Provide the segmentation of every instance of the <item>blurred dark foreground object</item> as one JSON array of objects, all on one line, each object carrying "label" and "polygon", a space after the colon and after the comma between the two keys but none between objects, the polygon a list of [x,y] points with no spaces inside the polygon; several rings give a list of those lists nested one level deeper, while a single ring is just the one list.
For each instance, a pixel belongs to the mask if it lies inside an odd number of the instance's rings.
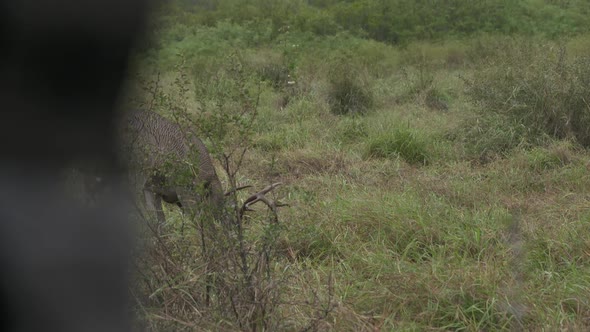
[{"label": "blurred dark foreground object", "polygon": [[[117,160],[114,133],[116,117],[115,109],[127,68],[130,51],[139,36],[148,6],[148,0],[67,0],[45,1],[23,0],[0,0],[0,164],[0,331],[99,331],[104,332],[131,331],[131,325],[128,307],[128,279],[131,232],[127,220],[131,202],[124,182],[124,170]],[[91,207],[68,195],[61,182],[63,169],[79,162],[91,164],[110,179],[109,185]]]}]

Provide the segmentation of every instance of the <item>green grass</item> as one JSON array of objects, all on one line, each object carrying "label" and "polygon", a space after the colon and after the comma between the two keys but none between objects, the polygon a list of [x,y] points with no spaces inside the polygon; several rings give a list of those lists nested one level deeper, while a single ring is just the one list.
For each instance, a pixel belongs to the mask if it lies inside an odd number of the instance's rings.
[{"label": "green grass", "polygon": [[[275,48],[257,45],[254,41],[235,43],[230,40],[251,35],[232,25],[202,30],[204,36],[215,40],[211,53],[181,43],[206,43],[197,37],[170,37],[187,32],[168,32],[166,45],[154,59],[165,70],[166,90],[173,90],[171,46],[195,51],[204,62],[223,66],[223,59],[206,60],[230,49],[243,55],[244,69],[253,81],[263,78],[252,148],[246,155],[240,179],[260,187],[279,180],[285,183],[278,195],[291,206],[280,209],[281,232],[276,246],[274,272],[278,280],[289,280],[281,290],[283,303],[275,309],[276,317],[283,319],[279,330],[299,330],[317,318],[317,330],[348,331],[404,331],[587,330],[590,326],[590,217],[588,199],[590,188],[590,153],[573,137],[531,133],[535,126],[490,109],[483,99],[501,104],[512,86],[499,86],[509,79],[484,82],[482,71],[503,72],[507,59],[493,49],[499,45],[515,47],[513,39],[487,36],[490,49],[479,49],[477,40],[457,40],[432,44],[424,42],[401,49],[340,34],[320,39],[295,34],[284,37],[298,46],[288,53],[284,43]],[[329,72],[348,45],[350,67],[362,70],[362,87],[370,87],[373,100],[368,111],[352,116],[331,113]],[[280,85],[287,68],[297,85],[286,108],[278,109],[274,100],[287,91]],[[521,80],[515,83],[539,82],[541,66],[519,67]],[[566,42],[576,55],[590,50],[588,37],[579,36]],[[253,240],[259,235],[261,212],[255,212],[247,228]],[[477,78],[485,98],[466,94],[466,82]],[[431,93],[449,104],[446,111],[429,107],[425,100]],[[195,322],[205,330],[228,325],[201,317]],[[161,321],[163,307],[154,307],[152,321],[172,326],[172,319]],[[557,107],[567,106],[568,90],[559,93]],[[189,92],[189,104],[197,113],[199,104]],[[527,86],[527,96],[534,100],[535,90]],[[321,304],[329,302],[335,304],[324,311]],[[581,97],[579,90],[573,89],[572,96]]]},{"label": "green grass", "polygon": [[427,149],[430,143],[426,138],[419,136],[422,134],[407,128],[396,128],[389,132],[383,133],[377,137],[373,137],[368,140],[366,153],[367,157],[394,158],[399,157],[412,164],[426,164],[429,160]]}]

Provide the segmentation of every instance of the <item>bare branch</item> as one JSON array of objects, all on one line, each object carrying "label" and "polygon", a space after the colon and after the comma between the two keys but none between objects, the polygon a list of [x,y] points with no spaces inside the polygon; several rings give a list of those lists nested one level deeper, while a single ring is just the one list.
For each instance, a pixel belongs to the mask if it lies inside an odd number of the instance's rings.
[{"label": "bare branch", "polygon": [[245,186],[241,186],[234,189],[232,189],[225,193],[224,196],[229,196],[235,192],[237,192],[237,191],[252,187],[252,185],[243,185]]},{"label": "bare branch", "polygon": [[275,222],[277,219],[277,207],[287,206],[288,205],[280,202],[274,201],[269,200],[265,195],[276,188],[282,184],[281,182],[277,182],[270,185],[266,187],[260,191],[252,195],[245,200],[239,212],[241,218],[246,211],[254,211],[250,206],[260,201],[267,205],[275,215]]}]

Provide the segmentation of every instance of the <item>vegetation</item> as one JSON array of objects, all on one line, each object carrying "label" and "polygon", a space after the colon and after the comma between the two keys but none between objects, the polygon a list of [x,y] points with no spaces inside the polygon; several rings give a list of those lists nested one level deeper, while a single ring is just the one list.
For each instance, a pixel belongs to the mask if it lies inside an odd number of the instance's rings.
[{"label": "vegetation", "polygon": [[[282,181],[275,194],[290,206],[278,209],[278,222],[261,207],[245,216],[238,229],[210,238],[215,268],[207,267],[198,226],[188,231],[183,217],[174,206],[166,212],[172,219],[151,255],[142,256],[136,310],[143,321],[157,330],[401,331],[442,330],[490,331],[499,330],[588,330],[590,326],[590,212],[587,205],[590,188],[590,6],[587,1],[503,0],[478,1],[334,0],[295,1],[177,0],[162,7],[149,26],[154,37],[139,48],[136,58],[138,74],[132,81],[126,107],[148,107],[197,131],[212,151],[226,189],[248,184],[258,188]],[[249,195],[240,190],[228,206],[231,212]],[[202,292],[209,286],[221,290],[206,303]]]},{"label": "vegetation", "polygon": [[467,36],[483,32],[509,34],[519,33],[530,34],[541,34],[553,38],[569,34],[587,33],[590,26],[590,4],[583,0],[488,0],[484,1],[448,0],[423,1],[405,0],[316,0],[310,1],[288,0],[279,1],[259,0],[211,0],[207,1],[181,0],[168,7],[166,11],[186,25],[203,25],[214,26],[219,22],[225,20],[242,25],[252,22],[259,24],[263,22],[273,30],[272,35],[280,34],[284,28],[288,27],[322,36],[334,35],[339,32],[348,31],[360,37],[366,37],[383,42],[397,44],[415,40]]}]

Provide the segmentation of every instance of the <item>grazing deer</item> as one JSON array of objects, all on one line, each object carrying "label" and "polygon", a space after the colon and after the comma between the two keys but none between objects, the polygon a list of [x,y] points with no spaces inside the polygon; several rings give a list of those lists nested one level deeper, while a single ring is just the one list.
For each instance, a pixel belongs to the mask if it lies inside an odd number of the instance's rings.
[{"label": "grazing deer", "polygon": [[[189,212],[201,217],[205,212],[217,220],[222,217],[224,208],[224,193],[208,150],[201,140],[192,133],[183,130],[179,125],[156,113],[147,111],[134,111],[125,115],[122,122],[123,153],[125,158],[130,163],[132,175],[131,181],[143,192],[147,209],[155,214],[160,225],[165,222],[165,216],[162,209],[162,201],[177,205],[185,212]],[[240,217],[254,203],[260,201],[266,204],[274,211],[281,205],[266,199],[264,195],[280,184],[274,184],[248,197],[240,211]]]},{"label": "grazing deer", "polygon": [[209,153],[202,141],[191,133],[181,129],[179,125],[156,113],[147,111],[133,111],[124,116],[122,123],[123,156],[130,165],[131,173],[131,182],[143,192],[147,209],[151,212],[155,212],[159,224],[165,223],[165,216],[162,209],[162,201],[177,205],[185,212],[189,211],[194,213],[201,212],[206,208],[213,216],[219,217],[223,208],[223,193],[221,183],[217,175]]}]

